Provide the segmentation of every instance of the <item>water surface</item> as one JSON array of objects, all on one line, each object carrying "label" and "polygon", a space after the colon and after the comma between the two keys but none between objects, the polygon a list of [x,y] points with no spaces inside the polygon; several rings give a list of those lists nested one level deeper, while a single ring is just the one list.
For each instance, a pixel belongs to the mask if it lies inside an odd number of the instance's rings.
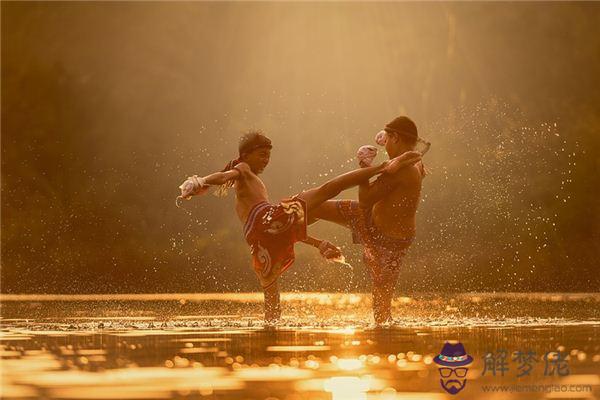
[{"label": "water surface", "polygon": [[[2,399],[46,398],[51,399],[191,399],[199,398],[266,399],[380,399],[506,398],[515,399],[574,398],[597,398],[600,391],[600,294],[508,294],[474,293],[442,296],[425,294],[396,298],[394,302],[395,323],[386,327],[372,326],[369,295],[342,293],[287,293],[283,295],[284,318],[279,326],[269,327],[262,324],[262,295],[258,293],[219,294],[69,295],[2,295],[1,346]],[[449,395],[440,386],[438,369],[433,360],[446,340],[459,340],[474,359],[468,370],[466,387],[456,396]],[[485,368],[483,356],[505,350],[505,375]],[[534,352],[536,359],[528,375],[518,377],[520,364],[514,359],[518,352]],[[561,375],[551,362],[556,353],[563,357]],[[492,394],[485,390],[507,390]]]}]

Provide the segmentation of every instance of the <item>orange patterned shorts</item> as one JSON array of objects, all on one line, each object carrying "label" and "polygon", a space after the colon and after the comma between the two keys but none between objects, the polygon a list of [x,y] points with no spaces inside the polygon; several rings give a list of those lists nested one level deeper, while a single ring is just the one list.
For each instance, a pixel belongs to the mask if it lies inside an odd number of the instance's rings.
[{"label": "orange patterned shorts", "polygon": [[414,239],[415,238],[401,239],[393,238],[385,235],[372,223],[371,209],[360,208],[358,201],[350,200],[337,200],[336,204],[338,212],[346,222],[351,229],[354,243],[363,245],[363,258],[369,269],[370,275],[375,283],[391,279],[393,275],[397,274],[402,261]]},{"label": "orange patterned shorts", "polygon": [[283,272],[289,268],[295,260],[294,245],[297,241],[305,240],[307,235],[306,212],[306,203],[301,199],[295,197],[283,200],[278,204],[271,204],[265,201],[255,205],[251,210],[244,226],[244,234],[247,242],[250,246],[253,260],[253,268],[263,288],[271,286]]}]

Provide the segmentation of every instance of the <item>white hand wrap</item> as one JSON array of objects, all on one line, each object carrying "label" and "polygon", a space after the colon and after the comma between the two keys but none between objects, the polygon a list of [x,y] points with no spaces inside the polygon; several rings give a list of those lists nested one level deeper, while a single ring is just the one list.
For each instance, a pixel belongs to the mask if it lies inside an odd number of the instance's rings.
[{"label": "white hand wrap", "polygon": [[195,175],[190,177],[179,186],[179,188],[181,191],[181,197],[185,199],[190,199],[193,195],[198,194],[205,188],[208,188],[208,186],[205,182],[204,178]]},{"label": "white hand wrap", "polygon": [[382,130],[376,134],[375,140],[377,144],[381,146],[385,146],[386,143],[388,138],[387,137],[387,132],[384,130]]},{"label": "white hand wrap", "polygon": [[357,158],[361,167],[366,167],[371,166],[372,163],[377,154],[378,151],[376,147],[369,145],[364,145],[359,148],[357,152]]}]

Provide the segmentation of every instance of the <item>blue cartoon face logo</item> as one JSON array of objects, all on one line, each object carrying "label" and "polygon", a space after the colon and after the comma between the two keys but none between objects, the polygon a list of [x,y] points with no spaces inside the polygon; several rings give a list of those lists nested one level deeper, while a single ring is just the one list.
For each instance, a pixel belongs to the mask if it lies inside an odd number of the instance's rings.
[{"label": "blue cartoon face logo", "polygon": [[466,366],[472,363],[473,358],[466,353],[464,346],[460,342],[454,343],[446,342],[443,347],[439,355],[434,358],[434,362],[439,365],[438,369],[440,376],[440,383],[443,389],[449,393],[454,395],[461,391],[466,385],[466,377],[468,370]]}]

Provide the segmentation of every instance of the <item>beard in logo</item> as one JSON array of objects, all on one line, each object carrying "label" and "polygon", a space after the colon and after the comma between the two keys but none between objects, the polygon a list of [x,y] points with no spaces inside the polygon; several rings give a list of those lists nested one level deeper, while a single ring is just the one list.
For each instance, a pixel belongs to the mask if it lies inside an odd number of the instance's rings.
[{"label": "beard in logo", "polygon": [[462,390],[465,387],[466,383],[466,379],[459,380],[455,379],[440,379],[440,381],[442,388],[452,395],[456,394]]}]

